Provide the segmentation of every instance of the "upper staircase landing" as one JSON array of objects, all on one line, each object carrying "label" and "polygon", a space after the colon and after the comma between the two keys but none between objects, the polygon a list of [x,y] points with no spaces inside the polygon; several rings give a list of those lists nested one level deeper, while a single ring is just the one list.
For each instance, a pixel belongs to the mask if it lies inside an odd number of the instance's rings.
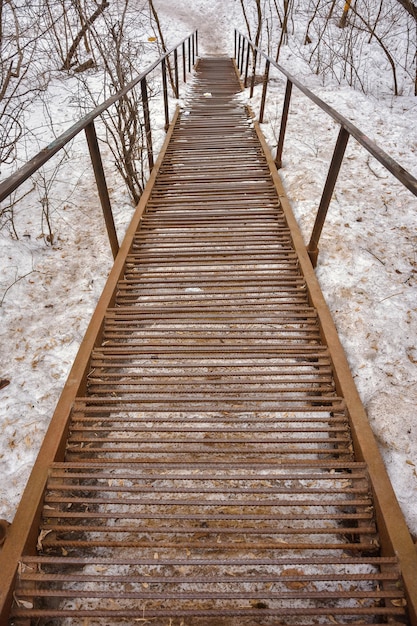
[{"label": "upper staircase landing", "polygon": [[22,555],[12,623],[43,623],[108,624],[148,620],[153,624],[374,624],[407,622],[398,559],[379,544],[387,537],[378,535],[369,466],[354,454],[353,444],[361,446],[361,436],[351,433],[349,406],[357,401],[343,396],[345,367],[308,259],[284,203],[252,119],[237,96],[241,87],[230,59],[200,59],[193,91],[176,125],[124,264],[124,269],[106,309],[100,338],[92,352],[87,381],[74,401],[64,459],[50,466],[37,552]]}]

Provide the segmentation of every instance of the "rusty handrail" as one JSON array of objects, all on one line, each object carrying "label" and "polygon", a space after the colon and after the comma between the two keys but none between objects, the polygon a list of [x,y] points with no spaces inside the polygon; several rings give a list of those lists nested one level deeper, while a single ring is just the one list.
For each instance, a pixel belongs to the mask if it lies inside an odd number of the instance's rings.
[{"label": "rusty handrail", "polygon": [[[351,136],[390,172],[405,187],[417,197],[417,179],[345,117],[318,97],[284,68],[271,58],[258,47],[245,35],[235,29],[235,40],[234,55],[238,69],[244,77],[244,85],[248,86],[249,50],[254,54],[252,77],[250,83],[250,96],[252,98],[255,80],[256,59],[258,54],[266,60],[259,118],[259,122],[262,123],[266,97],[270,66],[275,67],[286,77],[287,81],[275,162],[278,169],[282,167],[282,154],[292,89],[293,84],[297,88],[341,126],[329,169],[310,240],[307,249],[314,267],[317,262],[319,240],[342,162],[349,137]],[[245,54],[245,46],[247,51],[245,64]]]},{"label": "rusty handrail", "polygon": [[[79,120],[6,179],[0,183],[0,203],[9,196],[43,165],[47,162],[81,132],[85,131],[101,204],[105,220],[110,243],[114,257],[116,256],[119,248],[103,167],[95,130],[94,120],[107,110],[140,83],[141,89],[142,104],[145,114],[146,140],[150,172],[154,163],[146,79],[148,75],[160,65],[162,70],[163,88],[166,130],[169,124],[168,105],[168,94],[166,86],[166,60],[174,52],[175,80],[175,97],[179,98],[178,63],[178,55],[177,51],[181,46],[182,54],[185,55],[186,48],[185,44],[188,40],[188,68],[190,73],[198,54],[198,37],[196,30],[160,57],[144,71],[117,93],[92,110]],[[186,64],[184,56],[183,63],[185,69]]]}]

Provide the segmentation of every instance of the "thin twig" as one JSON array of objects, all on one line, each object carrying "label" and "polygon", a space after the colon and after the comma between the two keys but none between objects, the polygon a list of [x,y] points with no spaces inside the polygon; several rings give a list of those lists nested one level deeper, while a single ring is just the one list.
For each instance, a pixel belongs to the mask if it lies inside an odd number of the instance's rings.
[{"label": "thin twig", "polygon": [[31,271],[17,278],[6,288],[0,301],[0,307],[2,306],[6,296],[9,290],[20,281],[22,280],[33,273],[38,273],[38,270],[31,270]]},{"label": "thin twig", "polygon": [[388,177],[378,175],[372,168],[370,164],[370,157],[368,157],[366,163],[368,167],[371,172],[376,178],[382,180],[380,179],[385,179]]},{"label": "thin twig", "polygon": [[383,265],[385,266],[385,262],[382,260],[375,254],[370,250],[366,248],[365,247],[365,251],[366,251],[370,254],[376,259]]},{"label": "thin twig", "polygon": [[378,302],[378,304],[386,300],[394,297],[398,295],[402,295],[404,293],[402,290],[401,292],[397,292],[388,296],[387,296]]}]

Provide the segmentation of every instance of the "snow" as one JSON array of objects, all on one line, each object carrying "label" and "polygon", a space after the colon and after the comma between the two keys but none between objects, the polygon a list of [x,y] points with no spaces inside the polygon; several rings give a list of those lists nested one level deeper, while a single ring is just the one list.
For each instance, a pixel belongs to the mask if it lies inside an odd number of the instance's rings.
[{"label": "snow", "polygon": [[[48,177],[53,177],[51,218],[54,236],[53,247],[44,243],[48,232],[40,210],[42,193],[33,194],[15,207],[14,217],[19,239],[12,239],[9,234],[10,222],[0,230],[2,273],[0,280],[1,362],[0,378],[11,382],[0,391],[2,435],[0,443],[0,517],[11,521],[60,392],[110,268],[112,260],[84,140],[82,136],[73,143],[63,169],[55,170],[59,156],[48,167]],[[333,316],[390,476],[411,532],[417,536],[417,427],[413,412],[417,402],[417,247],[415,198],[359,146],[351,138],[321,240],[317,274]],[[379,71],[366,77],[372,92],[366,95],[335,77],[322,81],[295,52],[302,47],[295,44],[282,47],[280,62],[326,102],[347,117],[416,177],[417,128],[415,121],[417,99],[408,93],[401,76],[403,96],[392,96],[392,79],[385,59],[374,50],[366,53],[366,63]],[[306,241],[309,237],[338,131],[335,123],[294,88],[283,158],[283,167],[280,172]],[[199,28],[199,55],[233,54],[233,27],[245,30],[239,0],[160,0],[155,2],[169,46]],[[50,103],[57,121],[56,134],[77,118],[72,79],[54,80]],[[286,81],[273,70],[263,128],[272,150],[275,146]],[[133,210],[126,192],[112,170],[111,156],[103,149],[103,157],[120,238]],[[37,138],[33,153],[52,138],[47,135],[43,102],[34,103],[30,113]],[[162,138],[163,119],[161,110],[152,116]],[[155,55],[150,47],[142,62],[142,70]],[[256,112],[261,93],[258,86],[251,104]]]},{"label": "snow", "polygon": [[[402,510],[413,534],[417,534],[417,432],[414,415],[417,398],[416,338],[417,334],[416,231],[417,222],[416,199],[351,138],[321,239],[317,275],[335,321],[361,397],[366,409]],[[297,219],[308,242],[338,131],[335,123],[313,107],[306,108],[305,95],[294,94],[284,151],[281,173]],[[311,81],[315,93],[361,128],[387,152],[413,174],[417,176],[417,165],[415,159],[417,131],[414,121],[416,101],[413,97],[390,98],[367,98],[347,87],[340,89],[320,88],[313,77]],[[282,87],[270,90],[270,102],[275,101],[280,112],[283,98]],[[264,130],[272,146],[277,144],[270,124],[264,124]],[[277,118],[276,107],[270,104],[266,117],[273,121]],[[306,119],[313,120],[306,134]]]}]

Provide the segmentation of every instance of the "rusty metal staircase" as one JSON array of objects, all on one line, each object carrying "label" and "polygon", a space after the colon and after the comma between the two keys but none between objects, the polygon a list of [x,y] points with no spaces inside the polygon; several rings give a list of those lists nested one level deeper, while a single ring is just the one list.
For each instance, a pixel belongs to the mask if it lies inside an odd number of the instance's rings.
[{"label": "rusty metal staircase", "polygon": [[304,624],[407,624],[406,606],[397,558],[380,547],[367,464],[354,454],[349,415],[332,354],[324,338],[323,325],[294,244],[285,212],[252,118],[238,99],[240,88],[232,61],[222,58],[200,59],[193,91],[177,122],[103,322],[100,339],[93,349],[86,387],[73,406],[64,459],[51,465],[38,538],[38,554],[22,554],[12,616],[12,624],[90,624],[143,623],[167,625]]}]

